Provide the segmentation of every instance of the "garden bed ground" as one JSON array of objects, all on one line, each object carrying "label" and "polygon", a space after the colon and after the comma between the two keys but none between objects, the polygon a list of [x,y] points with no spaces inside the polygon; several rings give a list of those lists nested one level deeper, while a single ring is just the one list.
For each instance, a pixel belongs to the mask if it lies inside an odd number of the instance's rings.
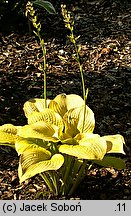
[{"label": "garden bed ground", "polygon": [[[130,110],[131,106],[130,101],[131,77],[131,64],[130,47],[131,43],[130,39],[131,9],[129,3],[120,4],[120,1],[96,1],[92,3],[85,1],[80,1],[69,7],[73,12],[75,23],[75,30],[77,35],[81,35],[79,42],[82,46],[81,55],[85,72],[85,81],[86,85],[89,89],[88,102],[89,107],[94,111],[96,120],[95,132],[101,135],[114,134],[122,134],[125,139],[127,147],[125,149],[127,155],[122,157],[126,163],[126,170],[118,171],[112,168],[108,169],[97,167],[92,167],[76,192],[71,199],[131,199],[131,119]],[[43,77],[39,68],[39,64],[42,60],[40,47],[35,37],[27,34],[18,34],[12,33],[8,35],[0,34],[0,101],[0,124],[11,123],[15,125],[24,125],[26,122],[22,108],[25,101],[34,97],[42,97],[43,91]],[[65,36],[67,32],[65,29],[60,16],[52,17],[45,16],[43,20],[45,32],[45,39],[47,43],[47,60],[48,64],[47,81],[47,92],[49,97],[53,98],[58,94],[63,92],[67,94],[73,93],[82,95],[81,86],[81,79],[77,63],[71,58],[72,47]],[[8,147],[0,146],[0,199],[55,199],[48,191],[45,187],[43,180],[38,175],[20,185],[17,174],[18,161],[18,157],[15,151]],[[66,197],[56,197],[56,199],[63,199]]]}]

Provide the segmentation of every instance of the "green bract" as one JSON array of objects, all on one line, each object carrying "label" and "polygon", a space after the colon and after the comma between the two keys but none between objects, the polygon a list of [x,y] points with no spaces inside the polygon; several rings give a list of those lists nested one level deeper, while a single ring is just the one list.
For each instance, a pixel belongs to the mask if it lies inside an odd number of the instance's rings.
[{"label": "green bract", "polygon": [[124,138],[120,135],[110,135],[101,137],[97,134],[93,134],[95,123],[94,112],[86,105],[84,126],[83,128],[84,110],[84,100],[80,96],[73,94],[68,95],[62,94],[56,96],[53,100],[47,100],[48,108],[44,108],[44,99],[31,99],[24,104],[24,111],[28,121],[28,124],[24,126],[15,126],[11,124],[6,124],[0,127],[0,141],[1,145],[9,145],[15,148],[17,152],[20,156],[18,172],[20,181],[21,182],[39,173],[52,170],[59,170],[59,177],[58,181],[63,182],[60,187],[62,191],[61,193],[65,193],[69,192],[69,187],[66,191],[67,183],[69,181],[70,186],[71,188],[71,180],[69,180],[65,176],[66,169],[70,167],[70,172],[69,170],[70,177],[74,178],[84,162],[88,163],[89,159],[92,163],[96,163],[103,166],[114,167],[121,169],[125,168],[124,162],[119,158],[107,156],[108,153],[120,153],[124,154],[123,146],[124,142]]}]

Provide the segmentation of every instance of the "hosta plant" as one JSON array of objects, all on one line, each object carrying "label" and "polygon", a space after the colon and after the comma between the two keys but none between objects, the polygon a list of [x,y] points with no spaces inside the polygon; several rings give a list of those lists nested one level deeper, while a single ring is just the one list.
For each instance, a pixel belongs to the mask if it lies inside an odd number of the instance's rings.
[{"label": "hosta plant", "polygon": [[69,15],[63,6],[62,11],[66,25],[70,29],[71,33],[69,37],[75,48],[76,54],[74,57],[78,63],[80,70],[82,81],[83,98],[75,94],[71,94],[67,95],[63,93],[58,95],[52,100],[46,98],[46,51],[44,39],[42,39],[40,34],[41,26],[38,21],[31,3],[27,3],[27,11],[33,24],[36,29],[35,33],[39,38],[43,54],[43,63],[41,66],[44,76],[44,99],[36,98],[31,99],[25,103],[23,108],[27,121],[27,125],[23,126],[15,126],[11,124],[7,124],[0,126],[0,145],[8,145],[16,149],[19,157],[18,175],[21,183],[37,174],[41,175],[50,191],[55,195],[71,195],[76,189],[83,178],[86,174],[86,170],[90,168],[94,164],[96,164],[107,167],[114,167],[119,170],[125,168],[125,164],[122,159],[112,156],[112,154],[125,154],[123,149],[124,139],[120,134],[114,135],[101,136],[93,133],[95,126],[95,120],[93,111],[86,105],[87,95],[87,91],[85,89],[82,65],[80,61],[79,49],[76,44],[77,37],[76,39],[73,33],[73,23],[70,23],[70,13]]},{"label": "hosta plant", "polygon": [[20,155],[18,171],[19,178],[21,183],[27,179],[37,174],[41,173],[41,174],[50,190],[52,192],[56,195],[60,194],[65,195],[71,195],[79,184],[84,176],[86,168],[92,164],[99,164],[102,166],[113,167],[120,169],[126,168],[124,162],[119,158],[110,156],[110,153],[120,153],[124,154],[123,148],[124,140],[121,135],[115,135],[101,136],[93,133],[95,125],[94,113],[87,105],[86,108],[84,127],[83,126],[84,101],[80,96],[73,94],[68,95],[64,94],[61,94],[56,96],[53,100],[47,100],[48,108],[45,108],[44,99],[31,99],[24,104],[24,111],[27,118],[28,124],[24,126],[15,126],[11,124],[5,124],[0,127],[0,143],[4,145],[6,144],[14,147],[19,155]]}]

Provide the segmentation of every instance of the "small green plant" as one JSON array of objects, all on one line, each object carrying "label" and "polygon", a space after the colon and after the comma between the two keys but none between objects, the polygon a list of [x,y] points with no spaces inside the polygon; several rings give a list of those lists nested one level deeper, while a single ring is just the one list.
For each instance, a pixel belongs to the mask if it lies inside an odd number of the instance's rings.
[{"label": "small green plant", "polygon": [[[84,178],[86,169],[90,169],[92,164],[98,164],[107,167],[114,167],[118,169],[125,169],[125,164],[122,159],[109,155],[112,153],[118,153],[125,154],[123,149],[124,139],[120,134],[115,135],[101,136],[93,133],[95,125],[95,120],[93,111],[86,105],[87,93],[85,90],[84,79],[82,65],[80,61],[79,50],[76,43],[77,39],[74,35],[73,30],[73,22],[70,26],[70,17],[64,7],[62,12],[67,26],[71,31],[70,39],[74,44],[76,52],[76,59],[79,65],[82,79],[83,94],[83,98],[75,94],[60,94],[51,100],[46,98],[46,50],[44,41],[40,35],[41,26],[36,17],[32,4],[28,3],[27,8],[27,13],[29,13],[33,25],[36,30],[35,33],[39,38],[43,53],[43,61],[42,68],[44,72],[44,99],[37,98],[31,99],[25,103],[23,109],[28,122],[28,124],[24,126],[15,126],[11,124],[5,124],[0,127],[0,144],[12,146],[17,152],[20,157],[19,161],[18,174],[21,183],[37,174],[41,175],[50,191],[55,195],[65,195],[71,196],[79,185],[83,178]],[[66,21],[68,17],[69,22]]]}]

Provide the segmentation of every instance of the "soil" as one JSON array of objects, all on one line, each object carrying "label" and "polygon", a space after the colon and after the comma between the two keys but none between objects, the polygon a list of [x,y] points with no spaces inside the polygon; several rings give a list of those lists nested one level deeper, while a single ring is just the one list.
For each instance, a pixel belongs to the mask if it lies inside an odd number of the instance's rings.
[{"label": "soil", "polygon": [[[78,41],[81,46],[81,57],[83,64],[86,88],[89,88],[88,101],[88,106],[94,111],[96,120],[95,133],[102,135],[115,134],[119,134],[123,135],[126,143],[125,152],[125,156],[121,156],[126,163],[126,169],[120,171],[110,168],[93,167],[87,174],[79,188],[72,197],[53,197],[49,192],[40,176],[36,176],[26,181],[20,185],[17,173],[18,163],[18,157],[16,151],[8,147],[0,146],[0,199],[5,200],[51,199],[90,199],[94,200],[125,199],[131,199],[131,122],[130,108],[131,106],[130,100],[131,78],[131,60],[130,49],[131,43],[130,39],[131,33],[131,6],[127,0],[123,4],[119,1],[86,1],[82,0],[68,5],[73,15],[75,23],[75,34],[81,36]],[[25,33],[24,34],[20,33],[12,33],[5,35],[0,32],[0,120],[0,124],[11,123],[15,125],[22,125],[26,124],[26,119],[23,112],[23,106],[24,102],[33,97],[43,97],[43,76],[39,66],[42,61],[42,56],[41,49],[36,37]],[[61,15],[45,15],[47,16],[42,15],[42,23],[47,50],[47,60],[48,64],[47,79],[47,91],[48,97],[53,98],[58,94],[63,92],[67,94],[74,93],[82,96],[81,81],[78,65],[72,57],[73,48],[66,35],[68,32],[64,27]],[[59,4],[57,4],[58,12],[60,12]]]}]

